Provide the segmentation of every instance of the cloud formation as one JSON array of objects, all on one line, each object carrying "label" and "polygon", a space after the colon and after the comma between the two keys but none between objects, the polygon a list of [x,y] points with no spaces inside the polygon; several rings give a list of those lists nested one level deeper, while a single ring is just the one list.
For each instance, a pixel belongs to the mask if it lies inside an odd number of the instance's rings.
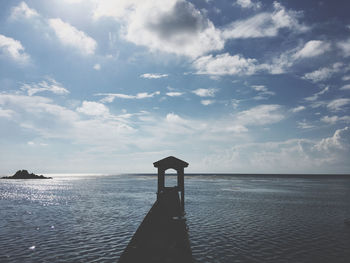
[{"label": "cloud formation", "polygon": [[240,55],[235,55],[231,56],[229,53],[225,53],[216,56],[210,55],[201,57],[194,61],[193,64],[197,74],[220,75],[251,75],[257,72],[260,69],[257,65],[257,59],[245,58]]},{"label": "cloud formation", "polygon": [[236,3],[238,5],[243,8],[254,8],[256,9],[261,7],[261,3],[259,2],[254,2],[250,0],[237,0]]},{"label": "cloud formation", "polygon": [[252,99],[258,100],[262,100],[267,99],[271,96],[275,95],[275,92],[270,91],[265,85],[253,85],[250,87],[259,93]]},{"label": "cloud formation", "polygon": [[327,104],[327,108],[328,108],[333,111],[338,111],[342,110],[343,107],[349,104],[350,104],[350,99],[348,98],[342,98],[338,99],[335,99],[331,101]]},{"label": "cloud formation", "polygon": [[150,73],[146,73],[139,76],[142,78],[149,79],[158,79],[168,77],[168,74],[160,74],[152,73],[154,74]]},{"label": "cloud formation", "polygon": [[301,15],[301,13],[296,11],[291,10],[287,10],[284,6],[277,2],[274,2],[273,7],[273,12],[269,13],[268,12],[260,13],[250,18],[244,20],[236,21],[232,23],[223,30],[223,36],[225,39],[246,38],[254,38],[269,37],[273,37],[277,35],[280,29],[285,28],[299,32],[305,32],[309,28],[299,23],[298,19]]},{"label": "cloud formation", "polygon": [[252,171],[257,171],[261,173],[284,173],[287,171],[292,171],[295,173],[334,173],[335,170],[339,172],[346,172],[349,168],[348,160],[350,137],[349,127],[336,130],[331,136],[317,140],[301,139],[291,139],[284,141],[277,141],[245,143],[236,145],[224,151],[220,151],[216,153],[209,154],[204,160],[202,166],[217,171],[218,163],[223,170],[233,170],[239,172],[244,172],[246,167],[250,167]]},{"label": "cloud formation", "polygon": [[205,106],[211,105],[211,104],[215,103],[215,100],[201,100],[201,104]]},{"label": "cloud formation", "polygon": [[203,97],[215,97],[215,93],[219,90],[215,88],[204,89],[202,88],[198,89],[197,89],[192,92],[198,96]]},{"label": "cloud formation", "polygon": [[185,93],[179,92],[167,92],[166,95],[172,97],[178,97],[183,95]]},{"label": "cloud formation", "polygon": [[260,105],[244,111],[240,112],[236,115],[236,120],[240,125],[247,126],[256,126],[270,124],[278,122],[284,119],[285,117],[283,113],[282,108],[280,105],[276,105],[270,104],[272,105]]},{"label": "cloud formation", "polygon": [[39,16],[39,15],[35,9],[33,9],[29,8],[27,4],[25,2],[21,2],[16,6],[13,9],[12,7],[12,12],[10,18],[13,20],[15,20],[23,18],[29,19],[30,18]]},{"label": "cloud formation", "polygon": [[333,116],[325,116],[321,118],[321,121],[329,124],[335,124],[341,122],[350,123],[350,116],[340,116],[342,117],[335,115]]},{"label": "cloud formation", "polygon": [[21,90],[26,91],[29,96],[31,96],[37,93],[47,91],[51,92],[55,94],[61,94],[59,95],[69,94],[69,91],[65,88],[64,88],[62,84],[53,79],[48,77],[47,80],[44,80],[38,83],[28,84],[23,84],[21,88]]},{"label": "cloud formation", "polygon": [[117,4],[112,1],[105,0],[97,2],[97,6],[94,12],[94,18],[97,19],[103,17],[111,17],[124,24],[122,35],[126,40],[138,45],[144,46],[148,48],[152,51],[161,51],[191,57],[197,57],[210,51],[221,50],[224,46],[224,41],[221,37],[220,30],[216,29],[213,23],[208,19],[191,3],[181,0],[162,0],[130,1],[119,1]]},{"label": "cloud formation", "polygon": [[0,118],[11,118],[14,113],[15,112],[9,109],[3,109],[1,106],[0,109]]},{"label": "cloud formation", "polygon": [[316,40],[310,40],[312,41],[308,41],[303,47],[303,48],[298,51],[294,54],[294,58],[297,59],[304,58],[308,58],[318,56],[330,50],[330,44],[324,41]]},{"label": "cloud formation", "polygon": [[298,106],[296,107],[291,109],[292,112],[295,113],[305,110],[307,108],[304,106]]},{"label": "cloud formation", "polygon": [[59,18],[54,19],[49,19],[48,21],[50,26],[54,31],[60,42],[64,45],[73,47],[79,50],[82,54],[87,55],[95,54],[95,50],[97,46],[97,42],[92,38],[85,34],[84,32],[77,29],[68,23],[63,21]]},{"label": "cloud formation", "polygon": [[101,65],[100,64],[96,64],[93,66],[93,70],[94,68],[97,72],[98,71],[101,69]]},{"label": "cloud formation", "polygon": [[3,54],[9,57],[15,61],[21,63],[27,63],[29,60],[30,56],[26,53],[24,52],[24,48],[21,43],[21,42],[10,37],[7,37],[1,34],[0,35],[0,55]]},{"label": "cloud formation", "polygon": [[84,114],[92,116],[108,116],[109,114],[109,110],[104,104],[96,102],[90,101],[83,101],[82,106],[77,108],[77,111]]},{"label": "cloud formation", "polygon": [[114,101],[115,98],[128,99],[142,99],[151,98],[155,96],[155,95],[159,95],[161,93],[158,91],[151,93],[144,92],[140,93],[138,93],[135,95],[130,95],[118,93],[99,93],[94,95],[99,96],[105,96],[104,98],[100,100],[100,101],[104,103],[106,102],[110,103]]},{"label": "cloud formation", "polygon": [[315,71],[308,73],[305,74],[303,78],[305,79],[310,80],[313,82],[319,82],[324,81],[332,77],[333,74],[338,72],[340,71],[343,64],[338,62],[333,64],[332,67],[327,67],[321,68]]},{"label": "cloud formation", "polygon": [[307,101],[313,102],[318,100],[320,96],[328,92],[329,91],[329,87],[326,87],[320,91],[316,93],[311,96],[305,98],[304,100]]},{"label": "cloud formation", "polygon": [[350,84],[348,84],[343,86],[339,89],[342,90],[350,90]]},{"label": "cloud formation", "polygon": [[324,151],[328,152],[334,149],[343,149],[348,148],[349,144],[348,139],[347,141],[344,137],[349,134],[349,127],[344,127],[346,128],[336,130],[332,137],[325,138],[323,139],[315,145],[315,148],[319,150],[320,151]]},{"label": "cloud formation", "polygon": [[342,41],[337,44],[337,45],[342,51],[345,57],[346,57],[350,56],[350,38],[345,41]]}]

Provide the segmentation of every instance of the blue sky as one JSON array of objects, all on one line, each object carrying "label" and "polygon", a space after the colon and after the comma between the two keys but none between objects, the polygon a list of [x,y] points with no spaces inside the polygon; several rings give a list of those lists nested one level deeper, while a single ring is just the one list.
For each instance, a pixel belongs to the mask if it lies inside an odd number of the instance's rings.
[{"label": "blue sky", "polygon": [[3,1],[0,10],[0,174],[9,174],[19,169],[27,169],[39,173],[90,173],[155,172],[152,163],[166,156],[173,155],[190,163],[188,172],[266,173],[350,173],[350,64],[350,3],[346,1],[300,1],[210,0],[154,0],[150,1],[124,0],[116,1],[102,0]]}]

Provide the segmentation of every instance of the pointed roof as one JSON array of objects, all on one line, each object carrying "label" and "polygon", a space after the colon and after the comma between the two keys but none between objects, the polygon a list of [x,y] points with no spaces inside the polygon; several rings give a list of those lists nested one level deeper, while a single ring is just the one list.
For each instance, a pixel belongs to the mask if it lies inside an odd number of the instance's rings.
[{"label": "pointed roof", "polygon": [[183,168],[188,167],[189,164],[188,163],[173,156],[170,156],[153,163],[154,167],[159,167],[166,168]]}]

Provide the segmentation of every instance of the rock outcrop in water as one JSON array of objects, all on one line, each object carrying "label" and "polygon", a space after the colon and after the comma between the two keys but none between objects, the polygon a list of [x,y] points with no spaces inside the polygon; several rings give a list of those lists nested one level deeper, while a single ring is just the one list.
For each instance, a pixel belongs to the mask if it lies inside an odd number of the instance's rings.
[{"label": "rock outcrop in water", "polygon": [[13,176],[3,177],[0,179],[52,179],[52,177],[46,177],[42,175],[37,175],[33,173],[30,173],[26,170],[18,170]]}]

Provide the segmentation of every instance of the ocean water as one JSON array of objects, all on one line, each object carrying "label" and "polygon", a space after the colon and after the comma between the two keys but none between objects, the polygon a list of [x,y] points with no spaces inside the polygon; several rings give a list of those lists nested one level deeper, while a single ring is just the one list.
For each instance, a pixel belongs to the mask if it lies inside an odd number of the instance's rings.
[{"label": "ocean water", "polygon": [[[249,175],[242,176],[196,175],[185,177],[185,207],[193,256],[197,262],[346,262],[350,262],[350,226],[344,224],[344,219],[350,218],[350,177],[338,176],[275,176]],[[90,176],[68,176],[57,176],[52,180],[0,180],[0,262],[116,262],[135,231],[156,199],[156,177],[148,175]],[[175,177],[168,176],[167,185],[175,184]]]}]

